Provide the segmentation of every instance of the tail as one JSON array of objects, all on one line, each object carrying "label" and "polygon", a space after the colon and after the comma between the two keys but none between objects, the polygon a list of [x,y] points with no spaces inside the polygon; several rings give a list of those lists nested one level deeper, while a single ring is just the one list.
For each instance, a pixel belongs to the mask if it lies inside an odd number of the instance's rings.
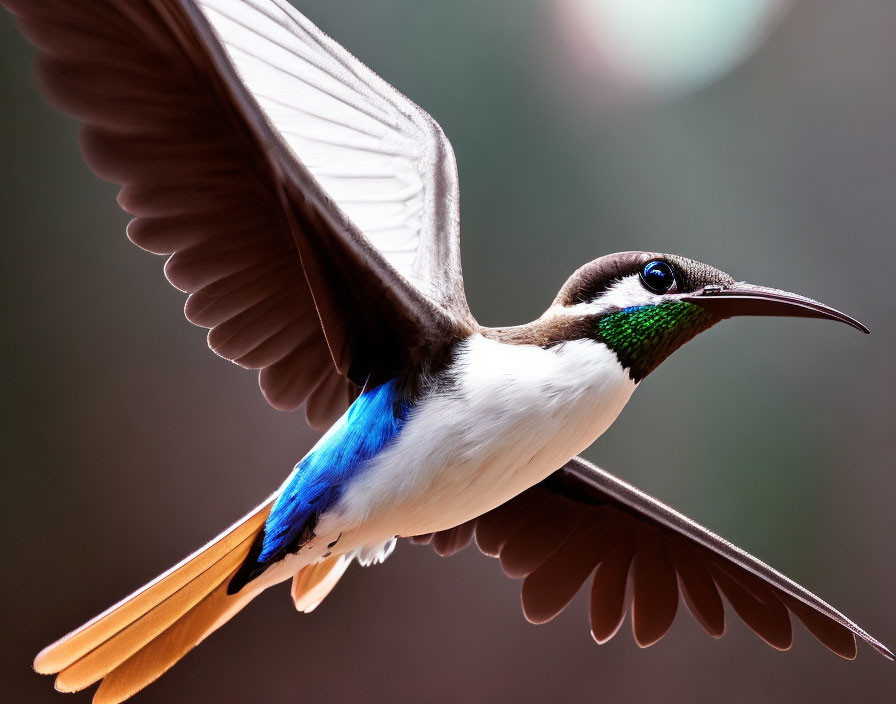
[{"label": "tail", "polygon": [[34,662],[34,669],[41,674],[57,674],[56,689],[63,692],[74,692],[103,679],[93,702],[108,704],[125,700],[156,679],[208,635],[222,625],[246,605],[260,591],[249,590],[233,595],[227,595],[227,583],[246,558],[269,513],[272,502],[270,499],[204,547],[133,594],[39,653]]}]

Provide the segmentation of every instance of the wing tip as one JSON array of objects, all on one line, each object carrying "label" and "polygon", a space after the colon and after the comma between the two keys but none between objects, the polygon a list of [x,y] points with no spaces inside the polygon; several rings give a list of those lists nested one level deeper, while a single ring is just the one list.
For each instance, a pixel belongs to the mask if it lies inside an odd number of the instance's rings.
[{"label": "wing tip", "polygon": [[42,649],[33,660],[32,667],[35,672],[42,675],[53,675],[60,672],[61,668],[58,663],[54,662],[54,654],[56,647],[61,641],[56,641]]},{"label": "wing tip", "polygon": [[[896,655],[888,648],[881,643],[877,641],[871,642],[869,640],[869,645],[876,651],[886,659],[892,662],[896,661]],[[847,658],[850,659],[854,659],[855,655],[853,658]]]}]

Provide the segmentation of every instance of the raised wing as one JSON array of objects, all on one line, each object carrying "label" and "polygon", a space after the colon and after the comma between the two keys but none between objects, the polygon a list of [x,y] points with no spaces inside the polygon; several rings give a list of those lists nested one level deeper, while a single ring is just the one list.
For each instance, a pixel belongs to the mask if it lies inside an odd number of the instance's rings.
[{"label": "raised wing", "polygon": [[551,620],[567,606],[592,573],[590,616],[592,637],[601,644],[617,633],[630,606],[634,637],[642,648],[657,642],[672,625],[681,596],[694,618],[712,637],[720,637],[726,628],[723,598],[753,631],[775,648],[786,651],[792,643],[791,613],[824,645],[843,658],[855,658],[857,635],[891,661],[895,657],[890,650],[825,602],[755,558],[667,506],[581,458],[574,458],[549,478],[496,509],[456,528],[410,539],[417,543],[432,543],[439,555],[449,555],[465,547],[474,537],[483,553],[499,558],[504,573],[513,578],[523,578],[522,601],[525,617],[534,624]]},{"label": "raised wing", "polygon": [[342,210],[392,266],[430,299],[461,314],[467,314],[460,264],[457,170],[451,146],[434,120],[324,34],[284,0],[197,0],[255,101],[295,155]]},{"label": "raised wing", "polygon": [[51,100],[64,111],[86,122],[80,142],[88,165],[101,176],[123,185],[118,202],[135,217],[128,228],[129,237],[145,250],[171,255],[164,270],[173,285],[190,294],[184,313],[192,323],[210,328],[209,346],[220,355],[260,373],[260,388],[274,408],[290,410],[304,402],[311,425],[323,428],[339,416],[365,383],[376,383],[472,329],[460,272],[457,178],[451,147],[434,121],[322,33],[283,0],[49,0],[0,0],[17,17],[23,33],[40,48],[37,70]]}]

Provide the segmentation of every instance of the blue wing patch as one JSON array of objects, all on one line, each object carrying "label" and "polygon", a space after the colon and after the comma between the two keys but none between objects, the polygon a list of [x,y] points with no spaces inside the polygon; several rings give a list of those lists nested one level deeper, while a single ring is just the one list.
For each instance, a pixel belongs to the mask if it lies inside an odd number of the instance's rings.
[{"label": "blue wing patch", "polygon": [[398,435],[407,417],[410,406],[398,393],[396,380],[392,380],[360,395],[345,413],[296,467],[273,505],[259,541],[243,566],[234,577],[228,589],[230,593],[236,592],[271,564],[296,551],[314,536],[314,529],[320,516],[336,503],[353,477]]}]

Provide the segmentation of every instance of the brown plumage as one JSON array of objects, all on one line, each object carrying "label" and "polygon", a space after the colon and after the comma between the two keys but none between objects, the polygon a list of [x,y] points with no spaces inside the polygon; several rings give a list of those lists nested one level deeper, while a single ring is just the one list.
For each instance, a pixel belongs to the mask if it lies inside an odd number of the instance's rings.
[{"label": "brown plumage", "polygon": [[[111,704],[126,699],[159,677],[203,639],[226,622],[253,599],[259,592],[247,589],[235,595],[227,595],[228,582],[247,556],[269,513],[272,501],[268,501],[200,550],[137,592],[40,653],[33,664],[41,674],[57,674],[56,688],[64,693],[78,691],[102,680],[94,699],[97,704]],[[334,557],[303,568],[294,576],[291,593],[298,611],[310,612],[326,597],[343,573],[348,563],[344,558]]]},{"label": "brown plumage", "polygon": [[[792,644],[791,613],[823,644],[841,657],[855,658],[857,635],[887,658],[894,656],[885,646],[813,595],[744,552],[630,486],[577,457],[551,477],[474,521],[476,543],[485,554],[499,558],[504,573],[523,580],[521,598],[524,615],[532,623],[544,623],[559,614],[591,576],[590,621],[593,638],[602,644],[614,636],[630,610],[633,634],[638,644],[644,648],[658,641],[672,627],[680,600],[709,635],[717,638],[725,632],[724,598],[743,622],[768,644],[783,651]],[[439,544],[440,532],[412,542]]]},{"label": "brown plumage", "polygon": [[33,667],[42,674],[58,674],[56,685],[60,691],[77,691],[107,677],[114,681],[96,701],[120,701],[118,693],[131,687],[133,682],[149,683],[160,675],[211,630],[211,623],[220,625],[250,600],[251,596],[226,597],[227,581],[244,560],[270,512],[270,499],[201,549],[141,589],[42,651],[35,660]]},{"label": "brown plumage", "polygon": [[164,272],[172,284],[189,295],[184,313],[191,322],[209,328],[209,347],[241,366],[259,370],[260,389],[274,408],[291,411],[307,400],[306,415],[311,426],[325,429],[343,413],[364,383],[400,369],[423,343],[438,347],[473,329],[459,274],[458,242],[433,236],[422,245],[432,280],[442,280],[443,301],[430,302],[397,275],[344,215],[334,216],[330,199],[283,145],[235,74],[210,26],[192,0],[94,0],[89,4],[58,0],[4,0],[0,3],[15,14],[21,30],[39,49],[36,73],[49,99],[61,110],[86,123],[79,138],[86,162],[99,176],[122,185],[118,203],[135,217],[127,229],[131,241],[148,251],[169,256]]},{"label": "brown plumage", "polygon": [[228,595],[226,582],[219,585],[170,627],[131,656],[104,677],[94,696],[94,704],[116,704],[130,697],[157,679],[208,635],[226,622],[248,603],[255,594]]},{"label": "brown plumage", "polygon": [[[260,389],[274,408],[289,410],[302,404],[313,427],[328,428],[362,390],[399,376],[402,387],[425,387],[453,354],[456,342],[475,333],[508,344],[546,347],[597,334],[588,316],[546,317],[526,326],[481,329],[467,307],[460,268],[456,168],[450,146],[434,121],[285,4],[230,3],[225,8],[274,25],[272,36],[252,35],[275,43],[280,29],[291,33],[308,65],[327,79],[312,87],[366,117],[390,128],[363,149],[384,151],[391,165],[399,141],[410,153],[408,168],[419,181],[419,210],[401,213],[402,227],[414,221],[412,257],[391,259],[374,245],[375,224],[365,235],[346,213],[345,206],[320,184],[240,73],[221,32],[195,0],[0,0],[18,19],[21,30],[40,49],[36,71],[49,97],[60,109],[85,122],[79,139],[86,161],[97,174],[121,185],[118,201],[133,216],[127,236],[149,252],[168,255],[164,274],[188,296],[184,313],[191,322],[209,329],[208,346],[222,357],[259,372]],[[522,579],[522,606],[527,619],[538,624],[557,616],[591,578],[590,622],[594,639],[603,643],[617,632],[631,606],[633,637],[645,648],[664,636],[676,616],[680,596],[706,632],[719,637],[725,630],[724,598],[743,621],[775,648],[791,646],[791,612],[825,645],[845,658],[855,656],[857,634],[889,658],[886,648],[809,592],[670,509],[581,460],[574,459],[552,477],[484,515],[450,529],[414,538],[447,557],[475,540],[484,553],[497,556],[506,575]],[[37,655],[35,670],[57,675],[57,688],[72,692],[101,680],[95,701],[120,702],[152,682],[259,593],[252,587],[229,596],[227,588],[253,548],[272,504],[269,500],[213,542],[146,587]],[[679,271],[666,295],[689,294],[678,301],[714,309],[714,320],[736,314],[797,314],[838,319],[864,330],[857,321],[813,301],[754,286],[737,291],[732,279],[716,269],[670,255],[627,252],[598,259],[575,272],[554,301],[560,307],[585,303],[658,257]],[[291,595],[298,610],[312,611],[340,579],[350,558],[329,554],[294,575]],[[354,162],[330,165],[357,180]]]}]

